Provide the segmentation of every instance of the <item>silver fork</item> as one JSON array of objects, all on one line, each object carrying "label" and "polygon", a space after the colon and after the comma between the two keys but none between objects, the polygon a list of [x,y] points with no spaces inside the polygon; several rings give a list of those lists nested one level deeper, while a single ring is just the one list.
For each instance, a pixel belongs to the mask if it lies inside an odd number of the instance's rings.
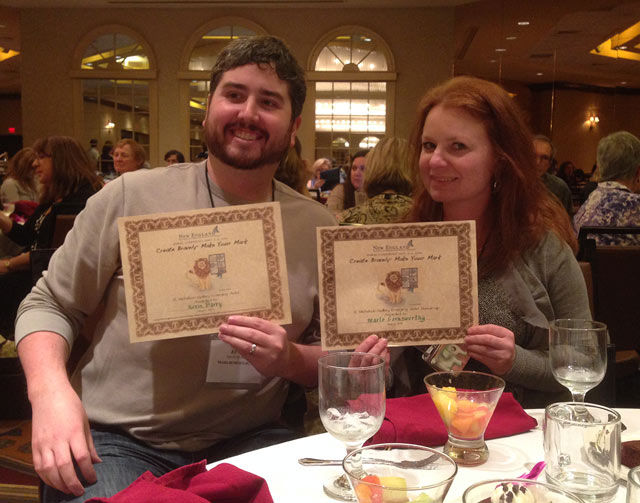
[{"label": "silver fork", "polygon": [[[434,454],[426,458],[415,461],[410,460],[394,461],[376,458],[368,458],[363,460],[363,462],[376,462],[380,464],[391,465],[397,466],[404,469],[418,468],[422,468],[430,464],[439,457],[438,454]],[[331,460],[312,458],[299,458],[298,463],[304,466],[337,466],[342,465],[342,460]]]}]

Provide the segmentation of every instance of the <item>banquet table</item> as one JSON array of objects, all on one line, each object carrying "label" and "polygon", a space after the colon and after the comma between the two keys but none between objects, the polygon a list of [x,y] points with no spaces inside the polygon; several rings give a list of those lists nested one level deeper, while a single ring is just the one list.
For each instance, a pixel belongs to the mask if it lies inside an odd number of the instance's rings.
[{"label": "banquet table", "polygon": [[[326,496],[321,485],[332,476],[343,472],[340,466],[323,467],[299,465],[298,459],[304,457],[335,459],[344,457],[345,451],[343,444],[326,433],[303,438],[250,452],[210,464],[209,468],[225,462],[260,476],[266,480],[275,503],[298,503],[302,500],[306,503],[328,503],[337,501]],[[530,470],[536,462],[544,460],[542,421],[544,414],[544,409],[533,409],[525,411],[539,422],[535,429],[521,434],[486,441],[490,452],[489,460],[482,465],[475,467],[460,467],[444,503],[460,503],[465,489],[473,483],[489,479],[517,477]],[[640,409],[617,409],[621,414],[623,422],[627,428],[622,434],[622,441],[640,439]],[[626,481],[620,481],[618,490],[613,503],[624,503],[626,495]],[[544,473],[539,478],[544,481]]]}]

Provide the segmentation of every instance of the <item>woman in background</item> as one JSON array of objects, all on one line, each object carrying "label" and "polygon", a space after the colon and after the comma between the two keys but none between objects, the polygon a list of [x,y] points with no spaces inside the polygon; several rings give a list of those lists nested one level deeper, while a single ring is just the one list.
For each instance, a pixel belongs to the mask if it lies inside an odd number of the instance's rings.
[{"label": "woman in background", "polygon": [[121,175],[127,172],[134,171],[142,168],[146,160],[146,153],[143,147],[135,141],[131,139],[122,139],[116,143],[112,154],[115,172],[119,175]]},{"label": "woman in background", "polygon": [[352,157],[346,178],[344,183],[336,186],[331,192],[327,200],[327,207],[335,214],[345,209],[351,208],[366,201],[366,195],[363,190],[365,166],[365,159],[369,151],[367,150],[362,150],[355,153]]},{"label": "woman in background", "polygon": [[[559,205],[551,200],[536,172],[532,135],[513,99],[498,85],[472,77],[457,77],[431,90],[422,100],[412,146],[417,192],[411,216],[412,221],[441,221],[474,220],[476,225],[478,264],[479,324],[468,328],[464,346],[471,359],[465,368],[485,371],[505,378],[508,390],[526,407],[540,407],[557,399],[553,392],[566,391],[552,376],[548,356],[548,322],[557,318],[591,318],[584,279],[574,255],[576,243],[568,218]],[[402,368],[409,369],[408,362],[397,363],[396,382],[404,380],[409,392],[423,392],[424,365],[402,374]],[[419,351],[404,351],[402,357],[415,356]]]},{"label": "woman in background", "polygon": [[306,178],[308,174],[305,160],[301,156],[302,148],[299,140],[296,136],[294,144],[287,152],[285,156],[281,161],[274,176],[275,179],[287,185],[298,192],[309,197],[309,193],[306,187]]},{"label": "woman in background", "polygon": [[[640,139],[627,131],[619,131],[606,136],[599,141],[597,149],[597,162],[600,182],[574,216],[574,227],[577,235],[582,226],[601,226],[634,227],[640,226]],[[598,246],[612,245],[617,246],[640,246],[640,234],[593,234]]]},{"label": "woman in background", "polygon": [[386,137],[379,142],[366,157],[367,168],[365,172],[363,189],[369,199],[365,203],[343,211],[337,215],[338,223],[349,224],[375,224],[401,222],[412,208],[412,202],[411,195],[413,191],[412,175],[408,159],[408,144],[407,140],[391,137]]},{"label": "woman in background", "polygon": [[0,188],[0,201],[3,203],[12,203],[16,201],[37,201],[39,196],[39,183],[35,176],[35,170],[33,165],[36,159],[33,149],[29,148],[24,148],[17,152],[10,161],[6,176]]},{"label": "woman in background", "polygon": [[312,176],[307,183],[307,188],[312,189],[321,190],[321,189],[325,182],[325,180],[320,176],[322,172],[326,171],[331,169],[331,161],[326,158],[318,158],[313,164],[311,168]]},{"label": "woman in background", "polygon": [[[28,250],[18,255],[0,260],[0,289],[3,293],[3,300],[0,304],[0,319],[2,323],[12,327],[18,305],[31,288],[32,284],[30,269],[30,251],[51,247],[55,221],[55,207],[60,206],[72,206],[76,211],[80,211],[86,203],[87,199],[101,187],[101,183],[96,174],[95,169],[81,145],[74,138],[62,136],[51,136],[36,141],[33,147],[36,156],[35,169],[42,185],[42,190],[38,206],[24,225],[15,224],[8,216],[0,213],[0,229],[4,235]],[[8,330],[7,326],[1,329]]]}]

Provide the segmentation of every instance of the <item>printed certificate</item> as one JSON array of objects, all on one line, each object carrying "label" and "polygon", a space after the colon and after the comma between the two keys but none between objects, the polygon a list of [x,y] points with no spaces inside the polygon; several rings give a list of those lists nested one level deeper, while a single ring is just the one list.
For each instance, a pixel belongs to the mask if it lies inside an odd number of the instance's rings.
[{"label": "printed certificate", "polygon": [[280,207],[279,202],[118,218],[118,224],[131,343],[136,342],[217,333],[218,327],[231,313],[259,317],[283,324],[291,323],[291,315]]},{"label": "printed certificate", "polygon": [[423,223],[330,227],[317,229],[320,285],[320,306],[322,347],[326,350],[354,348],[371,333],[387,338],[391,346],[442,344],[462,342],[468,327],[478,322],[477,268],[475,226],[473,221]]}]

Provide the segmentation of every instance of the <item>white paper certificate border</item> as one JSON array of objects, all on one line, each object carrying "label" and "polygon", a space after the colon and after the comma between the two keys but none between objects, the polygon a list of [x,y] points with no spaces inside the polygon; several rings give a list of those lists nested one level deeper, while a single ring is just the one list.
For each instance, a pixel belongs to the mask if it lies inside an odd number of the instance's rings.
[{"label": "white paper certificate border", "polygon": [[[284,249],[279,246],[278,235],[282,244],[282,227],[277,225],[280,218],[280,207],[278,202],[262,204],[220,208],[170,214],[157,214],[146,217],[125,217],[119,219],[121,242],[121,253],[127,257],[123,262],[124,272],[130,283],[130,293],[127,297],[127,307],[132,311],[129,316],[130,339],[134,342],[216,333],[219,325],[225,321],[230,314],[242,314],[286,323],[290,323],[290,306]],[[260,220],[262,224],[266,258],[266,268],[270,290],[271,307],[267,309],[249,310],[238,313],[230,313],[210,314],[159,322],[150,322],[147,310],[147,296],[145,288],[140,241],[141,233],[158,230],[179,229],[192,227],[211,226],[249,220]]]},{"label": "white paper certificate border", "polygon": [[359,226],[324,227],[317,230],[318,237],[321,307],[322,346],[324,350],[355,348],[368,333],[359,332],[349,333],[339,333],[338,327],[335,254],[334,243],[343,240],[349,241],[422,238],[429,237],[455,237],[458,241],[458,269],[460,304],[460,326],[431,329],[399,329],[376,331],[377,336],[388,338],[392,346],[437,344],[451,342],[459,342],[464,338],[468,327],[478,322],[477,298],[477,273],[475,237],[475,228],[470,221],[457,222]]}]

